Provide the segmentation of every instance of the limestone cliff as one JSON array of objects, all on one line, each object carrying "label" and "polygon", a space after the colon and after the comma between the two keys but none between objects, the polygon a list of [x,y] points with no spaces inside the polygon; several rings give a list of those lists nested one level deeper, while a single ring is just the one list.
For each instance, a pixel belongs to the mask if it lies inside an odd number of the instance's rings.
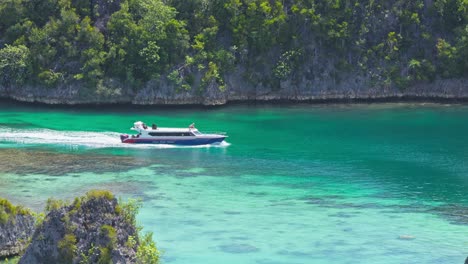
[{"label": "limestone cliff", "polygon": [[266,101],[381,100],[410,99],[427,100],[468,100],[468,12],[465,1],[406,1],[402,0],[346,1],[309,1],[251,0],[247,1],[177,0],[164,1],[131,0],[84,0],[64,1],[51,0],[47,1],[8,1],[0,7],[0,96],[28,102],[40,102],[50,104],[102,104],[117,103],[150,105],[173,104],[190,104],[219,105],[234,101]]},{"label": "limestone cliff", "polygon": [[367,100],[371,101],[400,100],[406,99],[439,101],[448,100],[468,100],[468,80],[462,79],[450,79],[419,83],[402,90],[391,86],[387,87],[383,86],[373,87],[369,85],[367,79],[357,76],[350,76],[339,82],[331,79],[309,80],[304,79],[299,81],[290,79],[279,82],[275,88],[261,81],[254,83],[241,78],[242,72],[236,72],[227,75],[225,88],[221,90],[215,83],[211,83],[206,89],[201,91],[196,89],[182,90],[175,89],[171,83],[164,79],[149,82],[139,90],[122,92],[121,85],[115,82],[109,87],[110,92],[103,94],[92,94],[83,95],[86,89],[81,87],[77,84],[55,88],[46,88],[26,86],[22,87],[0,87],[0,97],[9,98],[25,102],[36,102],[50,104],[77,105],[82,104],[122,104],[149,105],[222,105],[230,102],[257,101],[265,102],[272,101],[300,102],[329,101],[340,101]]}]

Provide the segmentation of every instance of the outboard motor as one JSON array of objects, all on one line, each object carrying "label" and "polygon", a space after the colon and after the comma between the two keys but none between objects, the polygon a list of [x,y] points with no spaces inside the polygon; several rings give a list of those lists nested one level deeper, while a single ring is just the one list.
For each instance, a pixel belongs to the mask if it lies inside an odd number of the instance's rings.
[{"label": "outboard motor", "polygon": [[121,134],[123,135],[120,135],[120,138],[122,143],[127,139],[129,138],[129,135],[125,134]]}]

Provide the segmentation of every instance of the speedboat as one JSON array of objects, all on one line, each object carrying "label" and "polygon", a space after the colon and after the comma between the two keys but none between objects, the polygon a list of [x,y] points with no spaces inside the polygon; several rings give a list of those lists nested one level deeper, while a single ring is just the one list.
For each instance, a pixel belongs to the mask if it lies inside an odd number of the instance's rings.
[{"label": "speedboat", "polygon": [[130,129],[139,133],[135,135],[124,134],[120,136],[122,143],[141,144],[161,144],[184,145],[203,145],[221,143],[227,137],[224,132],[216,132],[202,133],[192,124],[187,128],[163,128],[157,127],[154,123],[150,128],[144,123],[140,121],[134,123],[134,126]]}]

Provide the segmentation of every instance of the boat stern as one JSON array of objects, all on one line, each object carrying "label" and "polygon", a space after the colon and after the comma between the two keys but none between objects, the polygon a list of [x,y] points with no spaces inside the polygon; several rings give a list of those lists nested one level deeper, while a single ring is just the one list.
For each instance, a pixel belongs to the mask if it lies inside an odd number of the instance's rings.
[{"label": "boat stern", "polygon": [[129,135],[125,134],[121,134],[123,135],[120,135],[121,142],[124,143],[125,143],[125,140],[129,138]]}]

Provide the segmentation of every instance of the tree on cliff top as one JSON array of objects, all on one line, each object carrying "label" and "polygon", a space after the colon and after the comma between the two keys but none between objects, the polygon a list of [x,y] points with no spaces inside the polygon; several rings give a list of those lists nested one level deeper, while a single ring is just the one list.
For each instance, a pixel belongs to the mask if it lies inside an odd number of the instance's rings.
[{"label": "tree on cliff top", "polygon": [[29,73],[30,69],[29,50],[26,46],[22,45],[16,46],[7,45],[2,49],[0,49],[0,84],[5,86],[16,85],[20,85],[24,83]]}]

